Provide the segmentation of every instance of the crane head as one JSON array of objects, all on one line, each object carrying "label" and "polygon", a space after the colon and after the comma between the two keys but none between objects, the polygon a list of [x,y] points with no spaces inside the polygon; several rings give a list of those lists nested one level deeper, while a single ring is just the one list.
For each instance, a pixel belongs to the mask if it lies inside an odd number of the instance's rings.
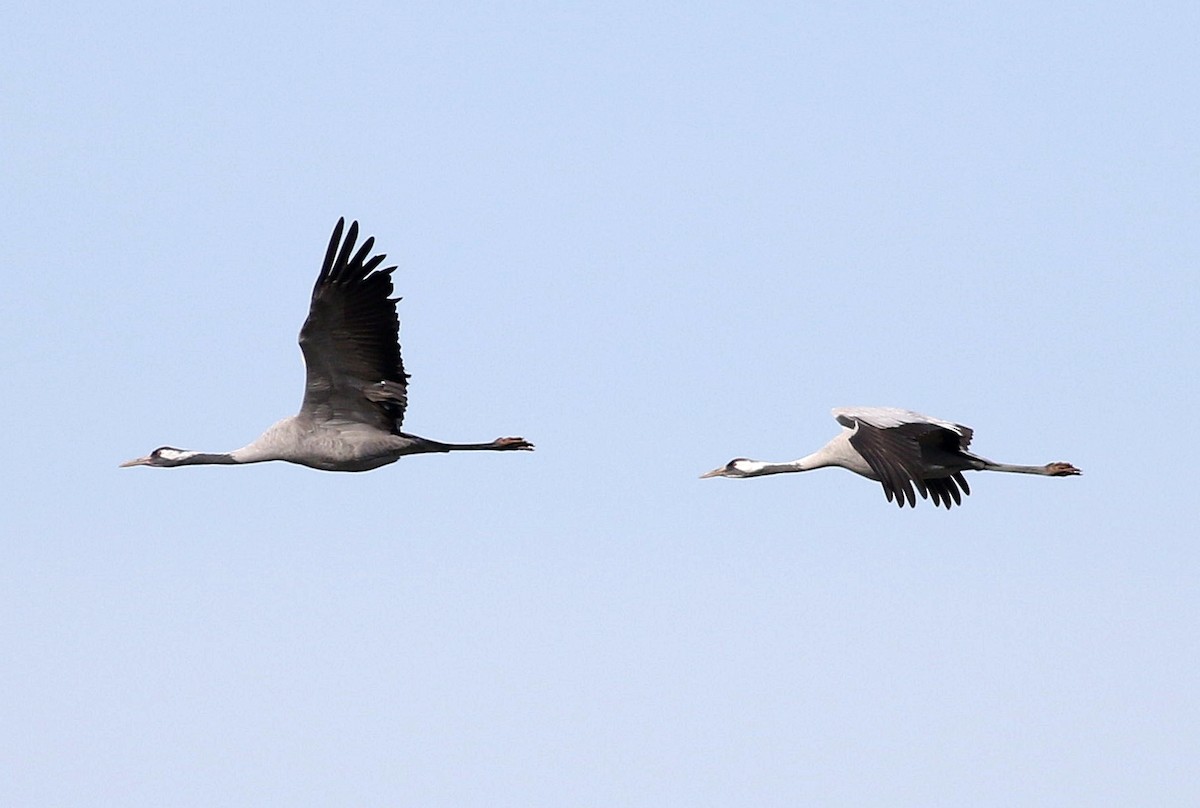
[{"label": "crane head", "polygon": [[156,449],[146,456],[130,460],[120,464],[121,468],[143,465],[148,466],[167,467],[176,465],[195,453],[167,446],[163,446]]},{"label": "crane head", "polygon": [[701,479],[721,476],[722,477],[738,478],[752,476],[754,472],[760,464],[758,464],[746,458],[735,458],[723,466],[701,475]]}]

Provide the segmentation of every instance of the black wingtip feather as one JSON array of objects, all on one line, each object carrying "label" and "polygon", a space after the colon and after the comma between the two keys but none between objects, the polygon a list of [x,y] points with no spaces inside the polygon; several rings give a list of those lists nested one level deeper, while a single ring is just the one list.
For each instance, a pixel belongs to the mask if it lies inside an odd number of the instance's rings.
[{"label": "black wingtip feather", "polygon": [[[356,268],[361,266],[365,267],[364,262],[374,246],[375,238],[372,236],[365,239],[357,252],[349,262],[349,266]],[[363,275],[367,274],[364,270]]]},{"label": "black wingtip feather", "polygon": [[353,221],[350,225],[335,258],[332,273],[331,281],[336,282],[340,280],[343,272],[347,266],[349,257],[358,236],[358,221]]},{"label": "black wingtip feather", "polygon": [[316,284],[319,287],[328,277],[332,269],[336,252],[341,240],[344,227],[344,217],[340,217],[333,230]]}]

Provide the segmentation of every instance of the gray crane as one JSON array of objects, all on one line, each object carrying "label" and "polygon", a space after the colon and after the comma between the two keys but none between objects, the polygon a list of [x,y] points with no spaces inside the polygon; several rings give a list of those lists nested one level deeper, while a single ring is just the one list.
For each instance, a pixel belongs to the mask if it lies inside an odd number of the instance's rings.
[{"label": "gray crane", "polygon": [[736,458],[723,466],[703,474],[701,478],[719,477],[741,478],[802,471],[832,466],[845,468],[869,479],[880,482],[888,501],[895,501],[899,507],[916,506],[914,487],[922,497],[949,508],[971,492],[962,472],[969,470],[1010,472],[1048,476],[1069,476],[1081,474],[1080,470],[1069,463],[1056,462],[1041,466],[1033,466],[996,463],[966,451],[973,435],[972,428],[896,408],[838,408],[831,411],[844,430],[818,451],[794,461],[775,463]]},{"label": "gray crane", "polygon": [[488,450],[505,451],[534,449],[532,444],[519,437],[501,437],[489,443],[457,444],[438,442],[403,432],[401,426],[407,403],[408,374],[404,370],[398,339],[399,325],[391,275],[396,266],[378,269],[386,255],[370,256],[375,240],[369,236],[355,253],[359,223],[351,222],[343,242],[344,218],[334,228],[312,296],[309,313],[298,338],[306,364],[306,388],[299,414],[280,420],[249,445],[226,453],[205,453],[164,446],[120,466],[171,467],[204,464],[242,464],[279,460],[328,471],[366,471],[387,465],[409,454]]}]

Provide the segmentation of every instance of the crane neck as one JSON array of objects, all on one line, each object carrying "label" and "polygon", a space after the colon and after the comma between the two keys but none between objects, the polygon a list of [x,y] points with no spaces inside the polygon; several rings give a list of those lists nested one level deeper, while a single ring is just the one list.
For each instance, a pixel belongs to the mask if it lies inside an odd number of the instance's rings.
[{"label": "crane neck", "polygon": [[748,461],[752,466],[747,471],[745,476],[762,476],[774,474],[801,472],[821,467],[828,464],[820,462],[818,456],[814,454],[797,460],[781,462],[761,461]]},{"label": "crane neck", "polygon": [[236,464],[243,462],[235,457],[235,453],[220,453],[186,452],[174,461],[172,465],[206,465],[219,464],[223,465]]},{"label": "crane neck", "polygon": [[844,440],[836,439],[814,452],[796,460],[783,462],[755,461],[755,468],[746,476],[759,476],[772,474],[800,472],[832,466],[841,466],[854,469],[853,461],[857,458],[846,451],[850,445]]}]

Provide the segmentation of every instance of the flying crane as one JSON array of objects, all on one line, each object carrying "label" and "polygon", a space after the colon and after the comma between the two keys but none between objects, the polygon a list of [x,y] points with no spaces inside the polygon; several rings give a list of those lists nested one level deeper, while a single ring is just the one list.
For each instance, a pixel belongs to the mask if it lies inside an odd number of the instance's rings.
[{"label": "flying crane", "polygon": [[766,462],[737,457],[723,466],[703,474],[701,478],[719,477],[742,478],[803,471],[830,466],[845,468],[867,478],[881,483],[887,500],[898,505],[915,507],[917,494],[949,509],[971,491],[962,473],[969,470],[1006,472],[1050,476],[1078,476],[1082,471],[1069,463],[1057,462],[1036,466],[997,463],[966,451],[974,432],[969,427],[896,408],[837,408],[832,413],[844,429],[821,449],[800,459],[786,462]]},{"label": "flying crane", "polygon": [[404,455],[458,451],[496,451],[533,450],[533,445],[520,437],[503,437],[487,443],[461,444],[439,442],[401,431],[406,408],[409,375],[404,370],[398,339],[399,325],[391,275],[396,266],[378,269],[386,255],[371,255],[375,239],[369,236],[355,253],[359,223],[351,222],[343,242],[344,219],[339,219],[334,229],[312,295],[309,313],[298,338],[306,364],[305,392],[299,412],[274,424],[252,443],[228,453],[206,453],[163,446],[145,456],[122,463],[122,467],[137,466],[170,467],[204,464],[244,464],[278,460],[329,471],[366,471],[392,463]]}]

